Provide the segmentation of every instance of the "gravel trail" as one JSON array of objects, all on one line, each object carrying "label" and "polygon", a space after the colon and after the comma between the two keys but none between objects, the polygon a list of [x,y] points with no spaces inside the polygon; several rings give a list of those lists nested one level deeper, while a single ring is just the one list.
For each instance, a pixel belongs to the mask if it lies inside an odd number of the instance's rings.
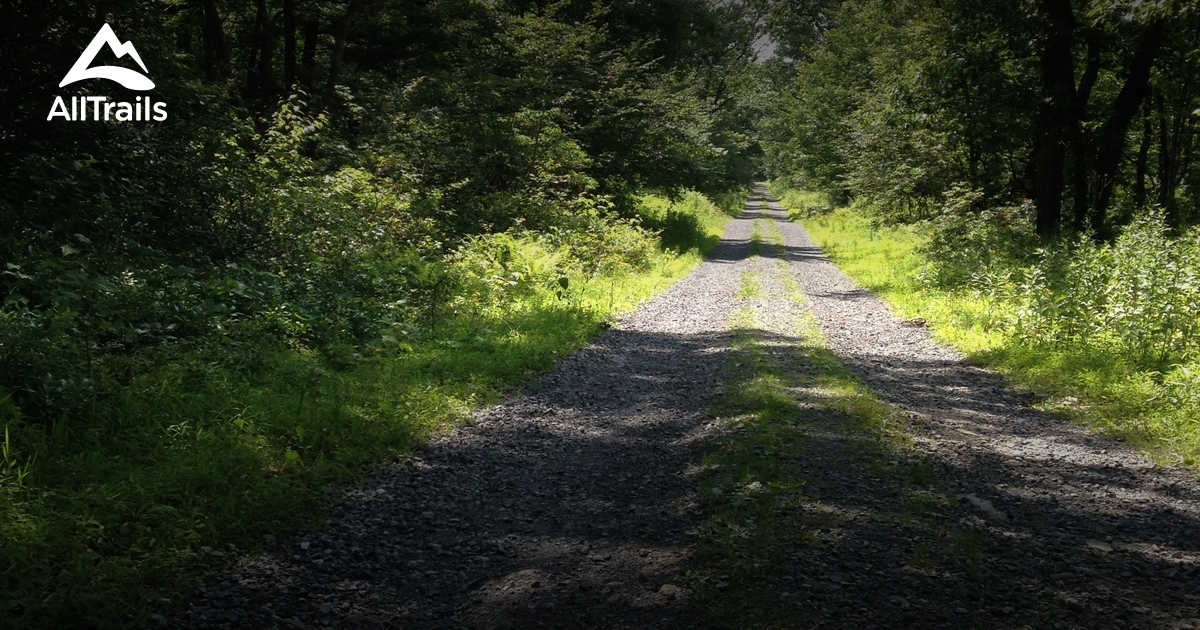
[{"label": "gravel trail", "polygon": [[[415,456],[349,491],[329,529],[284,542],[262,556],[242,560],[227,579],[201,589],[185,607],[151,618],[160,627],[357,628],[694,628],[708,625],[688,603],[681,574],[693,563],[694,529],[698,521],[693,464],[705,442],[707,402],[720,390],[719,371],[729,355],[734,310],[748,305],[774,336],[784,335],[800,311],[808,308],[833,349],[879,396],[909,417],[918,450],[942,485],[963,500],[937,516],[950,532],[969,527],[983,535],[979,565],[972,575],[914,568],[913,549],[939,540],[919,541],[871,514],[891,491],[845,447],[817,444],[798,461],[823,497],[852,515],[839,524],[839,544],[819,550],[799,550],[779,587],[795,600],[807,627],[1077,627],[1200,628],[1200,494],[1196,480],[1185,472],[1157,469],[1128,447],[1050,418],[1006,392],[996,379],[931,340],[923,328],[908,326],[833,266],[775,202],[763,203],[761,189],[743,216],[731,222],[716,252],[687,277],[548,374],[524,394],[478,415],[474,422],[433,440]],[[776,225],[784,244],[751,258],[749,244],[755,220]],[[742,278],[747,272],[764,277],[765,296],[740,300]],[[790,274],[807,298],[803,307],[786,297],[777,274]]]},{"label": "gravel trail", "polygon": [[[909,418],[917,449],[935,469],[938,480],[960,501],[956,510],[938,515],[946,532],[979,531],[977,566],[966,575],[920,567],[921,544],[951,546],[953,535],[930,541],[900,539],[870,523],[847,524],[847,543],[822,559],[805,558],[793,569],[802,574],[825,573],[840,576],[834,587],[809,599],[824,627],[869,627],[1200,628],[1200,483],[1187,471],[1156,468],[1130,446],[1060,421],[1031,407],[1007,391],[993,374],[964,362],[955,352],[933,341],[925,329],[894,317],[881,300],[857,285],[825,258],[799,225],[783,221],[787,213],[772,200],[769,213],[777,218],[787,246],[781,254],[791,265],[817,323],[833,351],[881,398]],[[825,473],[835,484],[834,500],[869,515],[880,501],[871,472]]]},{"label": "gravel trail", "polygon": [[282,543],[275,552],[242,561],[227,581],[204,588],[186,609],[152,619],[160,625],[174,627],[456,628],[559,627],[651,628],[696,626],[678,577],[690,554],[695,515],[690,465],[704,430],[705,401],[719,389],[718,372],[729,346],[728,328],[753,227],[752,215],[733,220],[714,254],[687,277],[566,360],[523,395],[485,411],[470,424],[433,440],[408,462],[382,472],[350,494],[329,530]]}]

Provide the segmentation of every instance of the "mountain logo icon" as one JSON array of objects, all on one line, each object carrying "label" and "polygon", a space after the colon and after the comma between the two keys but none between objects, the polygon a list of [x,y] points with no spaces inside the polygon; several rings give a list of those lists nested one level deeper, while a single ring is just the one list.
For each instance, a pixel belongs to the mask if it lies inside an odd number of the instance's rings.
[{"label": "mountain logo icon", "polygon": [[119,40],[110,26],[105,23],[60,83],[59,88],[82,80],[98,78],[114,81],[131,90],[144,91],[153,89],[155,85],[147,76],[130,69],[114,66],[103,66],[89,67],[103,46],[107,45],[119,58],[129,55],[146,72],[146,67],[131,41],[123,43]]}]

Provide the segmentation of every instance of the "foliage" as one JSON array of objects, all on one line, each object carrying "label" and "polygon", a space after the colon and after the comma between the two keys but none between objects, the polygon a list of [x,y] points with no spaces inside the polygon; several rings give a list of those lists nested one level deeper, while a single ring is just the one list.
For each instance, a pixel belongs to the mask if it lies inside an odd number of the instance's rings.
[{"label": "foliage", "polygon": [[1193,80],[1198,70],[1197,14],[1178,3],[1158,3],[1151,9],[1125,9],[1118,3],[1041,0],[1027,3],[908,0],[847,0],[843,2],[769,3],[768,27],[805,20],[812,34],[771,32],[790,52],[769,80],[774,90],[761,125],[768,176],[785,180],[792,187],[825,192],[842,204],[857,199],[891,222],[919,221],[943,215],[957,189],[975,191],[979,197],[955,211],[973,215],[985,208],[1021,206],[1028,198],[1036,210],[1027,217],[1042,237],[1053,237],[1062,227],[1108,239],[1151,202],[1165,209],[1171,227],[1188,226],[1196,213],[1189,191],[1195,188],[1196,112],[1200,93],[1178,87]]},{"label": "foliage", "polygon": [[1136,219],[1112,244],[1099,244],[1087,237],[1056,241],[1030,256],[1025,248],[1034,237],[1028,227],[1010,233],[991,220],[991,236],[974,227],[950,233],[935,225],[879,227],[861,214],[845,210],[802,222],[811,235],[854,280],[880,294],[901,317],[925,320],[937,338],[951,344],[975,361],[999,370],[1017,386],[1030,392],[1050,411],[1137,443],[1163,461],[1200,466],[1200,418],[1196,323],[1197,234],[1171,237],[1159,212]]},{"label": "foliage", "polygon": [[770,193],[777,198],[788,211],[790,217],[816,217],[833,211],[833,207],[826,194],[815,192],[806,192],[785,186],[781,180],[775,180],[770,183]]},{"label": "foliage", "polygon": [[[832,257],[864,285],[881,293],[903,316],[928,321],[936,335],[1044,397],[1046,407],[1138,442],[1168,460],[1197,464],[1200,429],[1195,424],[1199,257],[1196,230],[1198,92],[1190,87],[1200,70],[1198,14],[1183,3],[1121,3],[1044,0],[1024,3],[909,0],[846,0],[842,2],[769,3],[768,25],[802,23],[812,32],[778,35],[789,54],[768,77],[774,90],[763,118],[764,163],[782,199]],[[824,213],[811,193],[788,192],[789,188],[820,192],[845,209]]]},{"label": "foliage", "polygon": [[661,197],[642,197],[640,209],[640,221],[643,226],[658,233],[662,246],[682,253],[700,242],[702,253],[706,254],[715,248],[721,232],[714,227],[724,224],[728,218],[739,214],[745,205],[747,190],[733,191],[714,202],[696,192],[686,192],[677,203]]},{"label": "foliage", "polygon": [[[443,262],[427,262],[408,254],[349,265],[345,259],[314,260],[298,273],[297,284],[319,294],[306,303],[285,277],[230,267],[226,281],[212,285],[167,271],[162,278],[114,283],[112,300],[144,300],[160,291],[184,309],[183,320],[214,329],[209,340],[171,338],[177,329],[101,327],[106,310],[37,312],[14,299],[0,312],[4,363],[22,375],[54,370],[21,391],[21,408],[10,391],[0,396],[0,414],[5,428],[0,461],[0,584],[5,622],[29,627],[117,626],[176,593],[178,570],[196,573],[253,549],[263,534],[278,534],[318,522],[326,484],[354,477],[363,465],[403,455],[431,432],[508,393],[598,332],[613,315],[630,309],[687,272],[724,222],[713,204],[690,192],[691,205],[675,206],[663,198],[645,197],[645,205],[665,208],[707,229],[663,251],[653,233],[624,222],[606,223],[608,248],[598,262],[576,255],[563,234],[507,233],[468,238]],[[328,223],[365,202],[392,204],[357,173],[342,173],[325,183],[330,193],[319,219]],[[368,288],[388,286],[408,297],[345,293],[339,284],[357,278]],[[322,236],[346,251],[373,235],[333,229]],[[107,295],[104,281],[83,276],[77,281],[99,298]],[[323,299],[346,301],[342,311],[308,314]],[[75,355],[29,353],[35,347],[65,348]],[[79,340],[72,329],[94,330],[92,341]],[[16,278],[34,287],[36,278]]]},{"label": "foliage", "polygon": [[1025,335],[1039,343],[1111,346],[1130,357],[1135,363],[1154,369],[1197,360],[1197,314],[1200,310],[1200,260],[1195,229],[1178,239],[1169,237],[1162,212],[1152,212],[1138,217],[1110,244],[1098,244],[1087,238],[1040,251],[1036,264],[1025,275],[1014,296],[1020,305],[1016,326]]},{"label": "foliage", "polygon": [[[720,7],[696,0],[538,3],[468,0],[425,3],[353,0],[155,2],[118,0],[87,7],[61,0],[15,1],[0,24],[1,107],[0,270],[0,419],[5,427],[0,473],[0,626],[127,626],[179,586],[175,573],[194,574],[254,547],[260,536],[313,523],[324,487],[419,444],[423,436],[507,392],[684,272],[713,243],[725,217],[707,198],[735,205],[757,169],[744,78],[754,29],[739,2]],[[136,47],[170,115],[158,123],[45,120],[54,96],[102,95],[131,102],[135,95],[103,80],[57,87],[62,75],[104,22]],[[683,203],[637,195],[652,187]]]}]

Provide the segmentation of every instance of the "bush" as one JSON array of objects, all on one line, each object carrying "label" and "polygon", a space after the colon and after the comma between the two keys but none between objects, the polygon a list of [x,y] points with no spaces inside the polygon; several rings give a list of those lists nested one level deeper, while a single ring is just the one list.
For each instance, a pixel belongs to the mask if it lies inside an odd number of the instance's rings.
[{"label": "bush", "polygon": [[771,192],[788,211],[790,218],[810,218],[827,214],[833,211],[833,206],[827,194],[818,192],[797,190],[787,186],[784,180],[774,180],[770,186]]},{"label": "bush", "polygon": [[702,253],[707,253],[716,246],[721,231],[728,218],[739,215],[745,207],[748,189],[726,191],[718,197],[718,201],[714,202],[704,195],[694,191],[687,191],[676,199],[652,196],[644,196],[639,200],[638,211],[640,225],[647,230],[658,234],[660,247],[680,254],[696,248]]},{"label": "bush", "polygon": [[1112,244],[1099,244],[1085,235],[1073,241],[1059,242],[1040,250],[1037,261],[1029,269],[1015,296],[1020,302],[1017,331],[1031,341],[1045,343],[1116,344],[1119,349],[1147,366],[1163,366],[1196,360],[1200,345],[1197,314],[1200,310],[1200,253],[1197,247],[1200,231],[1194,229],[1181,238],[1170,238],[1162,212],[1152,211],[1137,217]]},{"label": "bush", "polygon": [[944,197],[940,217],[928,223],[929,237],[922,247],[922,253],[930,263],[920,279],[929,286],[947,288],[966,286],[986,292],[995,292],[1010,282],[1013,273],[1031,263],[1030,253],[1037,249],[1038,239],[1030,228],[1033,209],[1029,203],[1011,206],[990,207],[979,210],[970,209],[981,197],[979,192],[957,188]]}]

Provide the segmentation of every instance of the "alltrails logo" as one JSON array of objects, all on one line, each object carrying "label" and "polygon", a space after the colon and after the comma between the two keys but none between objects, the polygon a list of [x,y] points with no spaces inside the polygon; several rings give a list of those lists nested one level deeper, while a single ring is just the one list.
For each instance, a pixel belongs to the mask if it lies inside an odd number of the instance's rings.
[{"label": "alltrails logo", "polygon": [[[147,76],[131,69],[115,66],[90,66],[101,49],[107,45],[118,58],[129,55],[144,72],[148,72],[144,63],[131,42],[120,42],[111,27],[105,23],[60,83],[59,88],[85,79],[105,79],[113,81],[131,90],[146,91],[153,89],[155,85]],[[163,121],[167,119],[166,102],[154,103],[150,96],[138,96],[133,103],[112,101],[106,96],[71,97],[69,109],[63,96],[56,96],[47,119],[49,121],[59,117],[72,121],[88,120],[90,104],[91,120],[142,121]]]}]

